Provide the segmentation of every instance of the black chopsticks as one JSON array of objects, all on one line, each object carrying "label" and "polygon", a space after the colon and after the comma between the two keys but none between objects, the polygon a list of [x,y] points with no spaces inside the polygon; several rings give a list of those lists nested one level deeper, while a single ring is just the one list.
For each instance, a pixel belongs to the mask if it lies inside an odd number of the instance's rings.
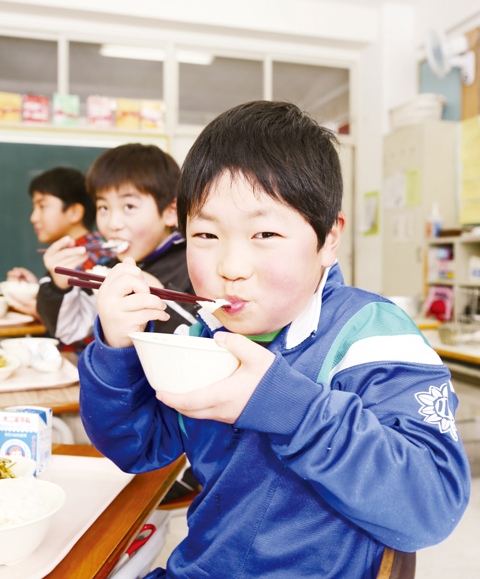
[{"label": "black chopsticks", "polygon": [[[88,272],[57,266],[54,271],[60,274],[69,276],[68,285],[92,289],[99,289],[105,278],[104,276]],[[215,302],[215,300],[172,290],[150,287],[150,292],[164,300],[186,303],[194,303],[201,301]]]}]

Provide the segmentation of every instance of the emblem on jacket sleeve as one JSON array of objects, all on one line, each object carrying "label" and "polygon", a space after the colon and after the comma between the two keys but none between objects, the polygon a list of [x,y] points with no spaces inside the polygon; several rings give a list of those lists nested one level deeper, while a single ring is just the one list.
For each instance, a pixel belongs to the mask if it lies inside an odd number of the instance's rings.
[{"label": "emblem on jacket sleeve", "polygon": [[450,433],[453,439],[457,441],[458,437],[457,429],[452,411],[450,410],[448,401],[449,385],[446,383],[439,387],[431,385],[428,392],[422,392],[415,394],[416,399],[422,405],[418,412],[425,417],[424,421],[430,424],[436,424],[441,433]]}]

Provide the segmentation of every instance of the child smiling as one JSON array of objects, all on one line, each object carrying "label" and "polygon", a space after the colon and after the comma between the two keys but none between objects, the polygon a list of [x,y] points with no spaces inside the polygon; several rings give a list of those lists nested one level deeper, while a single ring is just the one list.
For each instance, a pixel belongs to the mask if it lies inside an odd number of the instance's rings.
[{"label": "child smiling", "polygon": [[189,274],[197,295],[227,299],[232,305],[209,314],[203,311],[189,333],[213,339],[236,355],[241,364],[231,377],[185,395],[162,392],[156,394],[147,382],[128,333],[151,328],[151,320],[168,320],[164,302],[149,293],[147,282],[132,258],[113,268],[99,292],[95,340],[84,353],[80,361],[82,419],[93,444],[125,471],[140,472],[162,467],[185,452],[203,489],[188,511],[189,536],[172,552],[167,570],[157,569],[146,576],[153,578],[371,578],[377,574],[385,546],[409,553],[439,542],[452,532],[467,506],[470,487],[469,465],[453,419],[458,402],[447,370],[409,317],[386,298],[345,285],[336,256],[345,222],[342,206],[342,181],[335,136],[290,103],[260,101],[243,104],[220,115],[203,130],[184,162],[178,196],[179,227],[185,233]]}]

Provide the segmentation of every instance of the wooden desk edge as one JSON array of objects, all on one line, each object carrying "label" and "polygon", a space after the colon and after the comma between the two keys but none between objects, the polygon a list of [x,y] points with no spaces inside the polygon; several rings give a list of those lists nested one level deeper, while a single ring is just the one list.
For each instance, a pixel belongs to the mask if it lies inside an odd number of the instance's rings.
[{"label": "wooden desk edge", "polygon": [[445,350],[441,348],[435,346],[434,349],[438,355],[442,358],[456,360],[472,364],[480,365],[480,356],[475,356],[458,352],[453,352],[450,350]]},{"label": "wooden desk edge", "polygon": [[30,322],[26,324],[22,324],[5,326],[0,327],[0,338],[31,336],[44,336],[47,332],[46,327],[42,324],[38,322]]},{"label": "wooden desk edge", "polygon": [[[66,556],[45,579],[75,579],[106,579],[123,553],[134,538],[145,520],[163,498],[185,464],[185,456],[181,457],[162,469],[136,475],[94,522],[91,526],[77,542]],[[73,445],[53,444],[54,454],[61,454],[99,457],[103,456],[93,447],[88,445]],[[148,492],[151,498],[140,507],[138,496],[144,496]],[[119,513],[132,512],[135,520],[133,524]],[[123,538],[119,541],[116,537],[120,533]]]}]

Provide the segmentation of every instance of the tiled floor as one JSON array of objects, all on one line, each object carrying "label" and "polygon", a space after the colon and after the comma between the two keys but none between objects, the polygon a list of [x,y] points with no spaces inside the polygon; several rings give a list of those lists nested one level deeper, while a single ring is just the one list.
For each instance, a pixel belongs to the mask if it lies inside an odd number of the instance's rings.
[{"label": "tiled floor", "polygon": [[[416,579],[480,579],[480,556],[479,541],[480,519],[480,476],[475,476],[472,481],[472,493],[470,503],[464,516],[455,531],[442,543],[436,546],[417,552],[417,566]],[[480,387],[467,383],[463,383],[459,380],[453,381],[460,400],[460,404],[457,414],[459,422],[479,418],[477,426],[480,433]],[[154,565],[164,567],[170,553],[185,536],[187,532],[185,515],[172,518],[170,524],[170,530],[166,543]]]}]

